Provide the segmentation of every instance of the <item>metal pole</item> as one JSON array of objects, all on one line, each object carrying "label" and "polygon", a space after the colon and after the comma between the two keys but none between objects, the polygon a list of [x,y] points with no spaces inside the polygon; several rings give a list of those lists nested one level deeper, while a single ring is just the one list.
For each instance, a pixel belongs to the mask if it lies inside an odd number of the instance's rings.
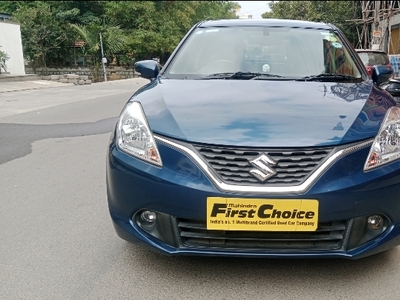
[{"label": "metal pole", "polygon": [[[376,32],[380,32],[379,29],[379,15],[380,5],[380,1],[375,1],[374,18],[374,22],[373,31]],[[376,48],[377,47],[379,48],[375,50],[381,49],[381,37],[379,36],[374,36],[373,34],[373,45],[374,43]],[[383,34],[381,33],[380,33],[381,35]]]},{"label": "metal pole", "polygon": [[99,32],[100,38],[101,54],[102,58],[101,61],[102,59],[103,71],[104,77],[104,81],[107,82],[107,78],[105,64],[105,59],[103,49],[103,45],[101,32]]}]

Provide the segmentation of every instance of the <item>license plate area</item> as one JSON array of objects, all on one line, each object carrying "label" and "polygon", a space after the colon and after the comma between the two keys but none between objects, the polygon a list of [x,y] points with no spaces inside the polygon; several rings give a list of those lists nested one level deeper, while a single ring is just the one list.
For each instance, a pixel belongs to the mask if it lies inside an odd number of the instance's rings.
[{"label": "license plate area", "polygon": [[319,204],[318,200],[312,199],[257,199],[235,198],[207,197],[207,230],[226,230],[249,231],[280,231],[284,232],[303,231],[315,231],[318,226],[318,212]]}]

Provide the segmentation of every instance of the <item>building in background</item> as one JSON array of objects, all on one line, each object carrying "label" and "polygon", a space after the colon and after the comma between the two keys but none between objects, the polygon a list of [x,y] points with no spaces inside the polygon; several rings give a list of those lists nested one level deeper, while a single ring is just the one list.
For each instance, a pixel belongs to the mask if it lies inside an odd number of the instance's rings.
[{"label": "building in background", "polygon": [[11,21],[11,16],[7,14],[0,13],[0,50],[6,53],[10,57],[6,62],[6,70],[8,74],[15,75],[25,75],[25,69],[23,53],[22,44],[20,25],[18,23]]},{"label": "building in background", "polygon": [[238,13],[237,15],[239,19],[251,19],[254,17],[250,14],[246,13]]}]

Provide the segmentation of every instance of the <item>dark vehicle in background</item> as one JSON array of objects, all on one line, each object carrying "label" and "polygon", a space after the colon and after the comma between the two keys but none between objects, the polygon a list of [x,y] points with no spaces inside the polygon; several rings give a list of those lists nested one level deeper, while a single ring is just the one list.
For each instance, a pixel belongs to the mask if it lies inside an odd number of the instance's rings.
[{"label": "dark vehicle in background", "polygon": [[392,95],[396,102],[400,104],[400,79],[396,78],[392,78],[387,82],[382,84],[381,87],[383,89],[390,93]]},{"label": "dark vehicle in background", "polygon": [[197,255],[263,257],[270,258],[323,257],[360,258],[390,249],[400,244],[400,108],[389,94],[379,87],[393,72],[384,65],[373,65],[370,78],[361,60],[341,31],[332,24],[276,19],[244,20],[201,21],[188,32],[161,70],[155,60],[140,61],[135,64],[135,70],[150,81],[133,95],[123,108],[108,144],[107,165],[107,195],[110,214],[117,234],[124,239],[170,255]]},{"label": "dark vehicle in background", "polygon": [[400,99],[400,80],[395,78],[394,77],[394,70],[390,62],[390,58],[386,52],[380,50],[376,50],[356,49],[356,51],[360,57],[367,70],[369,75],[372,76],[373,66],[380,66],[381,69],[385,69],[389,71],[387,74],[387,81],[381,84],[381,88],[385,90],[391,94],[398,103]]},{"label": "dark vehicle in background", "polygon": [[393,77],[394,71],[392,65],[390,64],[390,60],[388,55],[386,52],[379,50],[357,49],[356,48],[356,52],[357,52],[366,68],[369,75],[372,76],[372,74],[373,66],[378,65],[389,70],[391,70],[391,74],[388,79]]}]

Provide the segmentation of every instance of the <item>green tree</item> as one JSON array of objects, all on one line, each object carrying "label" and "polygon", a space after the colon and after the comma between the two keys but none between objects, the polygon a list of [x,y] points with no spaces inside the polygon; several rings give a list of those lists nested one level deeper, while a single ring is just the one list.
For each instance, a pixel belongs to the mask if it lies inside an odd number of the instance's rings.
[{"label": "green tree", "polygon": [[36,65],[43,66],[46,70],[47,68],[48,55],[52,52],[59,51],[61,44],[67,40],[67,34],[62,25],[53,13],[50,4],[42,1],[35,1],[35,2],[25,5],[20,4],[16,12],[13,13],[13,17],[20,23],[24,54],[26,58],[27,58]]},{"label": "green tree", "polygon": [[23,44],[24,56],[30,61],[33,68],[42,67],[46,69],[48,64],[64,64],[72,55],[73,46],[77,36],[75,32],[71,31],[70,24],[87,25],[100,23],[103,18],[105,1],[2,1],[0,4],[0,11],[12,14],[15,20],[21,24],[21,32]]},{"label": "green tree", "polygon": [[110,19],[117,20],[123,29],[127,32],[129,39],[126,52],[133,53],[136,59],[149,58],[156,56],[161,57],[161,61],[165,61],[167,57],[173,50],[189,29],[196,23],[201,20],[207,19],[236,18],[236,13],[237,3],[228,1],[108,1],[106,4],[106,14]]},{"label": "green tree", "polygon": [[356,25],[347,21],[352,19],[361,18],[361,1],[271,1],[269,4],[271,11],[262,14],[262,18],[273,18],[286,19],[305,20],[319,22],[332,23],[342,30],[348,38],[353,44],[356,44],[358,40],[357,30]]},{"label": "green tree", "polygon": [[100,23],[104,15],[105,11],[106,1],[51,1],[51,6],[56,10],[56,14],[59,19],[65,22],[73,24],[82,25],[86,25]]},{"label": "green tree", "polygon": [[[127,59],[129,55],[138,59],[144,59],[158,56],[164,62],[189,29],[200,20],[213,19],[236,18],[236,10],[239,6],[236,2],[228,1],[76,1],[0,1],[0,11],[12,14],[21,25],[21,30],[25,57],[31,61],[33,67],[46,66],[50,64],[64,64],[71,55],[75,41],[84,39],[85,44],[82,48],[83,54],[91,58],[93,65],[98,65],[98,34],[100,30],[104,31],[104,47],[107,55],[115,55]],[[103,20],[107,20],[108,25],[103,25]]]},{"label": "green tree", "polygon": [[192,21],[193,24],[199,21],[204,20],[229,19],[237,19],[236,13],[240,6],[237,2],[229,1],[197,1],[198,5],[195,12],[195,17]]},{"label": "green tree", "polygon": [[10,56],[4,51],[0,50],[0,75],[2,68],[6,73],[7,71],[6,63],[10,58]]},{"label": "green tree", "polygon": [[88,62],[94,81],[98,81],[100,78],[100,69],[101,55],[100,51],[101,47],[100,40],[100,32],[102,36],[103,48],[105,56],[112,59],[114,55],[123,49],[127,42],[127,37],[122,29],[118,25],[108,22],[96,23],[98,24],[92,23],[88,25],[84,25],[70,24],[71,27],[84,42],[83,46],[81,47],[84,57],[89,59]]},{"label": "green tree", "polygon": [[13,14],[18,11],[19,8],[24,7],[36,7],[39,1],[0,1],[0,12],[6,13],[9,14]]}]

